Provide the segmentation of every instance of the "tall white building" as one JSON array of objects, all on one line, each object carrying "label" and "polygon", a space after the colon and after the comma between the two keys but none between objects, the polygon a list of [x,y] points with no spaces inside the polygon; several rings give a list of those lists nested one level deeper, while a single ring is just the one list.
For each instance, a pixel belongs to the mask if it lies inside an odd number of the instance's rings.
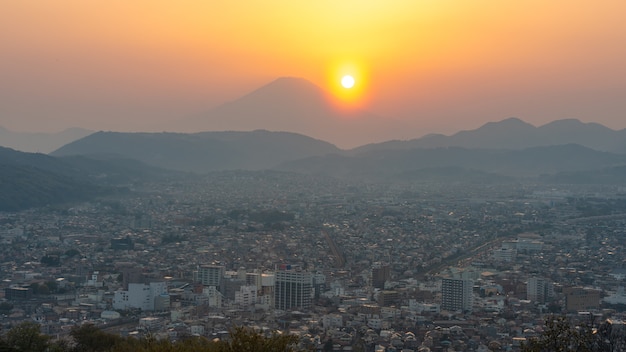
[{"label": "tall white building", "polygon": [[553,285],[545,279],[536,277],[532,277],[528,279],[527,286],[527,299],[533,302],[541,303],[545,303],[547,299],[554,295]]},{"label": "tall white building", "polygon": [[275,271],[274,296],[274,308],[280,310],[300,309],[305,310],[310,308],[312,304],[313,292],[313,278],[311,273],[294,268],[288,265],[282,265]]},{"label": "tall white building", "polygon": [[253,285],[246,285],[240,287],[239,291],[235,292],[235,296],[234,303],[242,307],[254,306],[257,302],[257,287]]},{"label": "tall white building", "polygon": [[444,279],[442,281],[442,298],[441,309],[453,311],[471,311],[473,304],[473,280],[455,279]]},{"label": "tall white building", "polygon": [[[137,308],[146,311],[150,311],[155,310],[155,298],[160,296],[163,297],[167,296],[167,285],[163,282],[155,282],[148,285],[137,283],[130,283],[127,291],[117,291],[114,293],[113,304],[113,308],[117,310],[123,310],[133,308]],[[159,308],[162,309],[164,304],[164,300],[162,297],[159,301]]]},{"label": "tall white building", "polygon": [[201,265],[198,269],[198,281],[202,283],[202,285],[207,286],[214,286],[218,288],[218,291],[225,273],[225,269],[223,266],[213,265]]}]

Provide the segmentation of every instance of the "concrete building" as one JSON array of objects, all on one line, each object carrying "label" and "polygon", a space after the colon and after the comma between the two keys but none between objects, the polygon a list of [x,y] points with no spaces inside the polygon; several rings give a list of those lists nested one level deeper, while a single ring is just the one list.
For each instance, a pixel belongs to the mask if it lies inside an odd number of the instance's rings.
[{"label": "concrete building", "polygon": [[308,309],[312,306],[313,290],[313,279],[311,273],[303,271],[298,268],[293,268],[289,265],[280,265],[275,272],[274,299],[274,308],[281,310],[299,309],[304,310]]},{"label": "concrete building", "polygon": [[544,304],[550,298],[554,296],[554,291],[552,283],[545,279],[536,277],[532,277],[528,279],[527,286],[527,299],[533,302]]},{"label": "concrete building", "polygon": [[601,299],[600,295],[600,291],[578,287],[571,287],[569,288],[564,288],[563,292],[565,295],[566,307],[567,311],[585,311],[598,309],[600,304]]},{"label": "concrete building", "polygon": [[372,286],[375,288],[384,289],[384,285],[386,281],[390,280],[391,276],[390,275],[390,268],[388,264],[378,262],[373,264],[372,271]]},{"label": "concrete building", "polygon": [[378,302],[381,307],[393,305],[398,303],[400,298],[398,291],[390,290],[384,290],[379,293],[378,298]]},{"label": "concrete building", "polygon": [[5,299],[12,301],[13,300],[27,300],[31,299],[33,295],[33,290],[29,287],[12,286],[5,288]]},{"label": "concrete building", "polygon": [[442,281],[442,298],[441,309],[453,311],[471,311],[473,303],[473,280],[453,279],[444,278]]},{"label": "concrete building", "polygon": [[239,291],[235,292],[234,300],[235,304],[239,305],[241,307],[247,307],[252,306],[257,303],[257,287],[253,285],[240,286]]},{"label": "concrete building", "polygon": [[166,299],[167,293],[166,283],[162,282],[153,282],[148,285],[144,284],[133,283],[129,284],[129,289],[122,291],[122,290],[114,292],[113,303],[113,308],[117,310],[124,310],[132,308],[136,308],[146,311],[151,311],[155,310],[155,298],[160,297],[160,298],[156,300],[158,310],[163,310],[169,306],[169,299]]},{"label": "concrete building", "polygon": [[493,251],[493,259],[497,261],[510,262],[514,261],[516,259],[517,255],[517,251],[518,250],[504,247]]},{"label": "concrete building", "polygon": [[214,286],[220,289],[221,283],[224,276],[225,269],[223,266],[213,265],[201,265],[198,269],[198,276],[197,281],[201,282],[205,286]]}]

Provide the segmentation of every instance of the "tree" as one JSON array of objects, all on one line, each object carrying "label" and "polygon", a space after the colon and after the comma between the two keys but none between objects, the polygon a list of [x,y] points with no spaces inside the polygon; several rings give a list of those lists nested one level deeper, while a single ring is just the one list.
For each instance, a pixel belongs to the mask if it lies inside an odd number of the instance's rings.
[{"label": "tree", "polygon": [[298,341],[298,337],[294,335],[282,335],[274,332],[270,337],[266,337],[255,331],[249,328],[241,327],[235,327],[230,332],[230,339],[218,345],[217,351],[224,352],[293,352],[298,351],[295,347]]},{"label": "tree", "polygon": [[50,337],[40,333],[40,325],[33,322],[24,322],[8,330],[6,337],[6,343],[13,351],[36,352],[43,352],[47,350],[48,344]]},{"label": "tree", "polygon": [[80,252],[76,249],[72,248],[74,249],[69,249],[63,254],[65,255],[69,258],[75,257],[76,256],[80,256]]},{"label": "tree", "polygon": [[8,314],[14,307],[13,304],[7,302],[4,302],[0,303],[0,313],[4,314]]},{"label": "tree", "polygon": [[593,326],[593,321],[578,325],[573,325],[563,316],[552,316],[546,320],[546,328],[544,332],[536,338],[531,339],[521,347],[523,352],[550,352],[573,351],[581,352],[602,351],[611,351],[606,342]]},{"label": "tree", "polygon": [[100,330],[92,324],[85,324],[79,327],[76,327],[71,330],[70,335],[73,339],[75,343],[74,351],[81,352],[109,351],[118,343],[123,339],[119,336],[107,333]]}]

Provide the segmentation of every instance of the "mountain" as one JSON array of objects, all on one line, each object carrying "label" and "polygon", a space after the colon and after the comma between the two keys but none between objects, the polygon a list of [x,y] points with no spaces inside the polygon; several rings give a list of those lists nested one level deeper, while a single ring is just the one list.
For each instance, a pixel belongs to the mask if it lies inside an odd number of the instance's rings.
[{"label": "mountain", "polygon": [[278,170],[305,173],[321,174],[329,176],[356,179],[383,180],[396,180],[426,175],[440,175],[443,179],[452,179],[463,180],[464,175],[470,175],[475,179],[479,177],[491,180],[504,177],[535,177],[545,174],[552,174],[566,172],[579,172],[626,165],[626,155],[598,151],[578,145],[565,145],[529,148],[520,150],[469,149],[457,147],[428,149],[422,148],[403,150],[386,149],[365,151],[355,155],[333,155],[313,157],[286,163],[277,167]]},{"label": "mountain", "polygon": [[0,147],[0,211],[12,211],[64,202],[88,199],[100,193],[103,189],[78,176],[70,176],[71,168],[55,158],[42,154],[25,153],[6,148]]},{"label": "mountain", "polygon": [[316,85],[304,79],[299,78],[285,77],[276,80],[240,98],[193,117],[176,125],[175,130],[188,132],[197,131],[249,131],[261,129],[273,131],[284,131],[302,134],[330,142],[342,148],[353,147],[372,142],[372,136],[378,136],[380,141],[406,133],[406,128],[398,122],[380,117],[362,110],[343,108],[333,101],[333,97]]},{"label": "mountain", "polygon": [[39,153],[29,153],[17,151],[9,148],[0,147],[0,211],[12,211],[72,201],[90,200],[97,196],[127,192],[127,187],[137,183],[143,183],[147,180],[153,180],[182,176],[177,173],[145,165],[135,160],[114,158],[90,158],[82,156],[54,157]]},{"label": "mountain", "polygon": [[0,145],[6,147],[26,152],[43,153],[48,153],[59,148],[64,145],[93,133],[93,131],[77,128],[72,128],[56,133],[41,133],[19,132],[11,131],[7,129],[0,127]]},{"label": "mountain", "polygon": [[474,130],[464,131],[448,136],[437,134],[428,135],[421,138],[405,141],[391,141],[365,145],[351,151],[355,154],[368,151],[388,149],[403,150],[418,148],[433,148],[456,147],[475,149],[505,149],[518,150],[535,147],[577,144],[596,150],[617,153],[626,153],[626,130],[616,131],[596,123],[584,123],[575,119],[558,120],[539,127],[534,126],[516,118],[511,118],[496,122],[490,122]]},{"label": "mountain", "polygon": [[309,157],[342,152],[332,144],[294,133],[258,130],[250,132],[206,132],[190,134],[176,133],[138,133],[98,132],[64,146],[50,154],[56,156],[82,155],[87,156],[118,156],[138,160],[146,164],[167,169],[202,173],[219,170],[245,169],[249,170],[268,169],[285,162]]}]

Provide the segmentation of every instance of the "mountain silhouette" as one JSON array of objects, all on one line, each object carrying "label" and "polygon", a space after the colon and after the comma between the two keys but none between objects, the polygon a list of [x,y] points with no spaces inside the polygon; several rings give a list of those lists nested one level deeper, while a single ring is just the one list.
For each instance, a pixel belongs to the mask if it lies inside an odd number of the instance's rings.
[{"label": "mountain silhouette", "polygon": [[197,131],[249,131],[261,129],[273,131],[283,131],[303,134],[318,139],[328,141],[342,148],[351,148],[368,143],[390,139],[406,129],[399,122],[383,118],[359,109],[342,108],[335,102],[333,97],[318,86],[303,78],[284,77],[276,80],[240,98],[183,121],[175,129],[186,132]]},{"label": "mountain silhouette", "polygon": [[249,170],[268,169],[279,164],[308,157],[341,152],[341,150],[329,143],[294,133],[258,130],[250,132],[227,131],[223,132],[204,132],[191,134],[175,133],[140,133],[98,132],[60,148],[51,154],[55,156],[69,156],[73,155],[123,157],[138,160],[146,164],[172,170],[198,172],[202,173],[211,171],[245,169]]},{"label": "mountain silhouette", "polygon": [[476,130],[461,131],[455,134],[448,136],[437,134],[428,135],[421,138],[405,141],[391,141],[380,143],[375,143],[356,148],[351,152],[357,154],[365,151],[391,149],[396,150],[420,148],[435,148],[458,147],[473,149],[504,149],[517,150],[536,147],[572,144],[578,144],[594,150],[616,153],[626,153],[626,130],[616,131],[596,123],[584,123],[575,119],[557,120],[542,126],[536,127],[517,118],[510,118],[497,122],[488,122]]},{"label": "mountain silhouette", "polygon": [[455,172],[456,179],[461,180],[470,171],[475,175],[481,175],[493,179],[497,176],[530,178],[543,175],[567,172],[583,172],[626,165],[626,155],[598,151],[575,144],[527,148],[520,150],[488,149],[471,149],[458,147],[440,148],[418,148],[401,150],[385,149],[364,151],[357,155],[333,155],[319,156],[288,162],[278,166],[277,170],[304,173],[311,173],[343,178],[387,181],[428,173],[441,174],[443,180],[454,178],[449,174],[443,177],[448,172]]},{"label": "mountain silhouette", "polygon": [[49,153],[61,147],[66,144],[91,134],[94,131],[78,128],[71,128],[55,133],[16,132],[0,127],[0,145],[6,147],[26,152],[43,153]]}]

